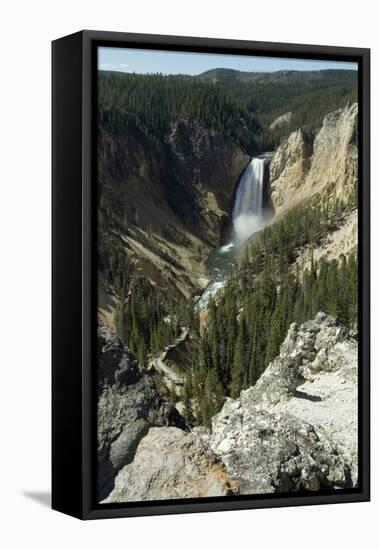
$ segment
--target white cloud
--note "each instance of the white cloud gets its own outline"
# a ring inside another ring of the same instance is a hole
[[[99,65],[99,70],[122,71],[120,72],[129,72],[128,67],[129,69],[129,65],[124,63],[108,63],[100,62]]]

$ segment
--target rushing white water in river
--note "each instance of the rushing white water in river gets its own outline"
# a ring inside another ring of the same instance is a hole
[[[206,308],[211,298],[215,296],[220,289],[225,285],[225,279],[221,280],[216,280],[209,284],[205,290],[196,304],[196,310],[200,311],[201,310]]]
[[[239,183],[235,199],[233,210],[233,216],[234,238],[238,243],[246,239],[255,232],[262,228],[263,224],[262,210],[263,188],[264,172],[265,158],[253,158],[245,170]]]
[[[222,254],[224,254],[228,252],[234,247],[234,243],[232,242],[229,243],[223,246],[219,249],[219,252]]]

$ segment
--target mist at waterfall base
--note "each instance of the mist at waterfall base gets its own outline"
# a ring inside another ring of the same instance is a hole
[[[242,243],[250,236],[264,227],[264,220],[262,212],[263,186],[265,158],[253,158],[245,169],[239,182],[235,198],[232,216],[233,224],[233,236],[232,241],[218,249],[212,251],[207,260],[206,264],[213,277],[213,281],[209,284],[195,306],[197,310],[205,309],[208,305],[209,301],[225,284],[228,276],[235,267],[235,258]]]

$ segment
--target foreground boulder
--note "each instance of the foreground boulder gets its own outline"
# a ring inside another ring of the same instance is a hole
[[[98,334],[98,412],[97,435],[98,457],[98,490],[100,500],[106,497],[113,488],[115,476],[120,469],[133,460],[136,450],[141,439],[148,431],[151,426],[177,426],[185,430],[186,426],[185,421],[172,404],[159,398],[153,379],[145,372],[134,357],[118,338],[104,326],[100,326]]]
[[[278,356],[269,366],[256,385],[242,392],[238,400],[228,399],[220,413],[213,418],[211,434],[202,437],[223,462],[229,475],[236,481],[242,494],[283,492],[329,488],[349,488],[357,485],[357,451],[358,439],[357,422],[358,418],[357,405],[357,341],[333,318],[320,312],[314,320],[300,325],[292,324]]]
[[[133,462],[125,466],[118,474],[115,481],[115,488],[103,502],[106,503],[184,498],[192,498],[233,495],[238,491],[236,484],[232,481],[226,472],[224,467],[216,458],[209,448],[204,445],[200,439],[191,433],[187,433],[177,428],[151,428],[146,436],[141,440],[134,458]]]

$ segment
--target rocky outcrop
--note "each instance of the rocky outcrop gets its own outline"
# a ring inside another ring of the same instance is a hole
[[[358,168],[358,155],[356,139],[358,111],[358,104],[354,103],[329,114],[325,117],[321,128],[314,137],[306,135],[303,130],[299,129],[292,133],[284,143],[280,145],[272,159],[270,167],[270,181],[272,196],[272,200],[276,213],[290,208],[299,202],[325,190],[329,190],[336,196],[344,199],[353,192],[357,184]]]
[[[355,103],[344,108],[329,114],[324,119],[323,126],[315,137],[313,154],[311,166],[306,183],[307,193],[316,193],[328,186],[332,186],[336,196],[345,199],[354,189],[357,184],[358,172],[358,155],[357,144],[358,104]]]
[[[104,503],[139,501],[184,498],[193,498],[232,495],[237,493],[237,487],[227,474],[222,464],[218,461],[213,453],[203,444],[199,438],[190,433],[172,427],[170,428],[151,428],[148,433],[139,444],[134,460],[120,471],[115,480],[115,487]]]
[[[271,196],[272,202],[276,211],[297,199],[300,188],[303,186],[310,167],[313,148],[312,137],[307,135],[302,129],[298,129],[290,134],[289,138],[281,145],[277,149],[271,160],[270,167],[270,180]]]
[[[220,413],[213,418],[211,435],[202,435],[214,452],[223,462],[229,475],[236,481],[242,494],[266,493],[353,487],[357,484],[357,341],[333,318],[320,312],[314,320],[300,325],[292,324],[278,356],[269,366],[255,386],[243,392],[238,400],[228,399]]]
[[[97,435],[98,463],[98,488],[100,499],[105,498],[113,488],[114,478],[118,471],[133,460],[137,448],[140,441],[147,433],[151,426],[177,426],[185,430],[186,425],[184,420],[172,404],[159,398],[153,379],[143,370],[134,357],[116,336],[103,326],[100,325],[98,337],[98,412]]]
[[[286,123],[287,123],[292,119],[293,115],[293,113],[291,112],[287,112],[280,116],[275,119],[269,126],[270,130],[274,130],[276,128],[281,126]]]
[[[356,253],[358,244],[358,212],[356,208],[343,214],[336,229],[326,234],[317,247],[308,245],[299,249],[297,258],[292,267],[295,275],[300,267],[300,272],[311,269],[312,259],[314,263],[319,261],[324,256],[328,261],[340,259],[343,254],[346,258],[352,253]]]
[[[353,487],[357,485],[357,448],[358,444],[357,421],[357,343],[354,334],[350,333],[332,317],[320,312],[313,320],[300,325],[293,323],[280,349],[280,353],[261,376],[256,385],[242,392],[238,400],[228,399],[220,412],[213,418],[211,433],[201,427],[187,432],[180,416],[172,406],[158,400],[150,381],[116,338],[105,335],[102,341],[102,382],[99,403],[99,453],[107,456],[107,467],[112,469],[112,474],[100,496],[104,503],[283,492],[310,491]],[[115,372],[109,367],[114,361],[118,366]]]

